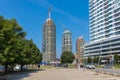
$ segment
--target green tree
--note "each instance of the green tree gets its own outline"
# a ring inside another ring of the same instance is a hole
[[[96,59],[98,58],[94,57],[93,59],[93,63],[97,63]]]
[[[120,60],[120,55],[119,57],[119,62]]]
[[[94,63],[98,63],[99,59],[99,57],[94,57],[93,60]]]
[[[16,50],[17,46],[17,43],[19,39],[24,38],[25,34],[25,33],[22,28],[22,27],[18,25],[17,21],[14,19],[3,19],[5,18],[0,16],[0,63],[3,65],[5,65],[5,73],[7,73],[7,68],[9,64],[13,63],[15,59],[17,56],[16,51],[17,53],[17,48]]]
[[[25,40],[21,40],[20,43],[18,51],[19,49],[19,53],[15,61],[17,61],[15,62],[21,65],[21,72],[23,70],[23,66],[29,64],[35,64],[42,61],[42,55],[39,50],[33,42],[32,40],[28,40],[24,39]]]
[[[73,53],[72,52],[68,52],[66,51],[62,53],[61,58],[61,63],[72,63],[74,59],[75,58]]]
[[[22,66],[28,64],[35,64],[42,61],[42,55],[39,50],[33,42],[32,40],[26,40],[25,37],[26,33],[23,30],[21,26],[19,26],[19,25],[15,19],[4,19],[4,17],[0,16],[0,64],[5,65],[5,73],[7,73],[8,69],[7,71],[8,65],[19,64],[21,65],[21,69],[22,71]]]
[[[97,55],[96,60],[97,64],[99,61],[99,57]]]
[[[118,55],[116,54],[115,53],[114,58],[115,63],[116,63],[120,60]]]
[[[18,51],[19,52],[17,58],[16,56],[15,63],[22,65],[21,66],[21,72],[23,70],[23,66],[26,64],[29,64],[30,62],[31,54],[30,41],[28,40],[22,39],[24,40],[20,40],[19,42]]]
[[[32,64],[37,64],[42,61],[42,55],[40,51],[37,47],[33,42],[31,39],[32,47]]]
[[[91,63],[92,61],[93,60],[89,57],[88,56],[87,63]]]

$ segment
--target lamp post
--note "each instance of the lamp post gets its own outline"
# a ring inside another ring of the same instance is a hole
[[[113,68],[114,64],[114,62],[113,64],[114,60],[114,56],[112,55],[111,48],[111,40],[109,44],[110,46],[110,64]]]
[[[99,56],[98,65],[100,69],[100,60],[101,52],[99,52]]]
[[[100,69],[101,56],[102,52],[102,47],[103,39],[100,44],[100,47],[99,56],[98,65]]]
[[[111,40],[109,43],[109,55],[110,53],[109,60],[110,66],[112,66],[112,61],[111,56],[112,58],[111,53]]]

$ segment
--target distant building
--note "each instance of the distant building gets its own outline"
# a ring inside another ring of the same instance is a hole
[[[69,30],[65,30],[62,36],[62,52],[66,51],[71,52],[72,52],[72,34]]]
[[[82,64],[83,62],[83,60],[84,56],[83,58],[84,52],[84,42],[83,37],[79,37],[76,42],[76,58],[77,62]]]
[[[43,26],[43,36],[42,45],[43,59],[44,62],[52,62],[56,60],[56,27],[53,21],[50,16],[50,12],[49,10],[49,15]]]
[[[89,43],[85,45],[85,53],[84,51],[85,55],[83,56],[87,58],[88,56],[91,57],[95,56],[99,56],[103,59],[108,59],[106,58],[112,56],[110,55],[114,55],[116,54],[120,55],[120,0],[89,0],[89,25],[90,29],[89,27],[90,33],[90,43]]]

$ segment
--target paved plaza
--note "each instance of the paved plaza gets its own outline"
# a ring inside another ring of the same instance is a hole
[[[120,77],[117,77],[105,74],[97,73],[93,71],[80,69],[81,70],[75,69],[48,69],[44,70],[34,71],[36,72],[32,71],[34,72],[28,72],[17,75],[17,74],[14,76],[8,79],[9,80],[120,80]]]

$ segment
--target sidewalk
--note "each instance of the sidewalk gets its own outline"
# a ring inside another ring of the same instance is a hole
[[[86,69],[82,69],[76,70],[78,69],[74,70],[75,69],[71,70],[66,70],[64,71],[65,73],[69,78],[66,80],[120,80],[120,77],[110,76],[112,75],[101,74],[91,71],[90,71]]]
[[[116,69],[112,68],[109,69],[99,68],[94,70],[97,72],[102,73],[115,76],[119,76],[120,78],[120,69]]]

